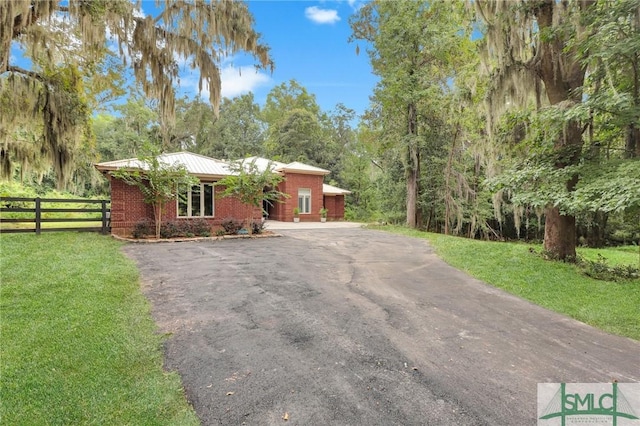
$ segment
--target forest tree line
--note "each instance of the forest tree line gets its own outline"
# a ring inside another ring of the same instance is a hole
[[[91,64],[68,61],[49,83],[66,88],[71,95],[55,102],[82,106],[87,113],[56,129],[48,129],[47,122],[28,127],[20,116],[3,115],[1,125],[3,174],[8,178],[53,185],[66,169],[72,170],[62,183],[80,195],[104,193],[108,190],[91,163],[137,156],[145,141],[169,151],[186,150],[224,160],[257,155],[284,162],[301,161],[331,170],[330,183],[353,191],[347,201],[347,217],[354,220],[402,223],[426,230],[475,238],[544,240],[546,251],[563,260],[574,257],[577,243],[593,246],[637,242],[640,237],[640,3],[636,0],[596,1],[477,1],[373,1],[366,3],[350,20],[354,53],[368,54],[373,72],[380,78],[362,117],[341,103],[330,111],[321,111],[313,94],[294,79],[273,88],[262,106],[249,93],[232,99],[195,100],[158,97],[160,89],[146,80],[130,88],[115,54],[102,52]],[[10,66],[7,55],[0,56],[0,109],[15,112],[19,94],[24,110],[47,107],[29,100],[28,84],[18,84],[19,70]],[[24,19],[17,23],[13,10],[14,32],[0,33],[2,40],[30,39]],[[252,51],[263,66],[269,67],[268,48],[254,42],[236,47]],[[32,52],[45,76],[51,62],[38,47],[44,41],[34,38]],[[127,100],[107,112],[98,106],[127,93]],[[96,15],[129,13],[107,8],[90,11]],[[147,65],[154,53],[138,41]],[[62,160],[55,155],[60,145],[70,150]],[[4,21],[11,11],[0,5]],[[158,79],[164,70],[146,74]],[[230,19],[227,10],[215,19]]]

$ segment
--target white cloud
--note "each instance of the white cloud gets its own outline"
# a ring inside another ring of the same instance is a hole
[[[253,66],[242,66],[238,68],[231,66],[226,66],[221,70],[222,90],[222,97],[232,98],[242,94],[254,91],[257,88],[266,84],[271,80],[268,74],[259,71]]]
[[[306,18],[318,24],[333,24],[340,20],[337,10],[331,9],[321,9],[316,6],[312,6],[305,9],[305,14]]]
[[[360,0],[347,0],[347,3],[351,8],[354,12],[357,12],[365,5],[366,1]]]
[[[235,67],[231,65],[225,65],[221,70],[222,91],[221,92],[222,97],[231,98],[256,90],[256,89],[269,83],[271,79],[266,73],[258,71],[254,66],[247,66]],[[194,74],[180,76],[180,86],[182,91],[187,94],[191,93],[196,96],[198,92],[198,77]],[[209,96],[209,88],[205,80],[199,97],[208,102]]]
[[[146,15],[144,11],[140,8],[134,5],[133,14],[134,17],[139,18],[146,18]]]

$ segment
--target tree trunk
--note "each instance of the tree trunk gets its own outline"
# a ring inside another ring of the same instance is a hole
[[[450,183],[452,171],[454,154],[456,147],[457,138],[460,131],[459,123],[456,127],[456,131],[453,137],[452,144],[450,150],[446,167],[445,172],[444,204],[445,204],[444,232],[445,235],[449,235],[449,229],[451,209],[451,201],[453,197],[450,193]]]
[[[162,207],[163,207],[162,203],[155,203],[153,206],[154,213],[155,217],[155,223],[156,239],[160,239],[161,228],[162,218]]]
[[[251,236],[252,236],[253,232],[253,227],[252,222],[253,224],[253,215],[252,213],[250,217],[246,219],[247,229],[248,235]]]
[[[571,215],[562,215],[557,207],[547,207],[546,212],[544,242],[544,250],[552,255],[551,256],[560,260],[575,261],[576,255],[576,238],[577,232],[575,216]],[[578,122],[570,122],[565,125],[566,127],[564,136],[555,145],[555,150],[558,156],[558,159],[555,166],[559,169],[578,163],[581,155],[582,140],[581,130]],[[567,191],[573,192],[578,181],[578,176],[573,175],[566,183]]]
[[[586,242],[588,247],[593,248],[600,248],[605,246],[606,234],[606,230],[608,218],[608,213],[600,211],[597,211],[593,213],[591,226],[587,229],[586,234]]]
[[[630,124],[627,128],[625,144],[625,157],[629,158],[640,157],[640,129],[635,126],[634,124]]]
[[[406,218],[407,226],[413,228],[417,228],[417,206],[418,184],[418,174],[417,170],[411,169],[408,174],[406,185],[407,191],[407,196],[406,209],[407,213]]]
[[[541,33],[556,35],[540,38],[538,55],[536,59],[536,71],[543,82],[548,99],[551,105],[558,105],[566,102],[573,104],[581,102],[583,84],[586,70],[575,48],[567,48],[567,40],[563,39],[561,35],[554,31],[554,12],[562,13],[562,9],[571,6],[558,3],[554,0],[545,0],[539,4],[535,10],[537,20]],[[575,261],[576,233],[576,222],[574,216],[562,215],[557,207],[547,207],[546,211],[544,245],[544,249],[553,257],[562,260]],[[581,124],[573,120],[565,123],[565,131],[553,145],[557,156],[555,167],[559,169],[572,165],[577,164],[580,158],[583,142]],[[573,191],[578,180],[578,176],[572,176],[566,183],[567,191]],[[592,2],[586,2],[580,7],[586,7]],[[580,27],[575,30],[579,33]]]
[[[575,217],[571,215],[562,215],[557,207],[550,207],[545,210],[545,222],[544,245],[544,249],[552,258],[570,261],[574,261],[576,257],[576,224]]]
[[[408,104],[408,156],[406,168],[406,187],[407,191],[406,206],[406,222],[408,227],[416,228],[418,223],[418,217],[417,204],[419,192],[419,176],[420,172],[419,163],[419,151],[416,140],[417,136],[417,112],[415,104]]]
[[[625,156],[628,158],[640,157],[640,130],[633,122],[628,125],[625,140]],[[636,53],[634,56],[632,63],[633,81],[633,86],[632,93],[634,106],[637,112],[640,107],[640,56]]]

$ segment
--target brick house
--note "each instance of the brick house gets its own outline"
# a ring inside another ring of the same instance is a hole
[[[200,180],[200,184],[190,188],[184,188],[184,199],[168,203],[163,216],[163,221],[184,220],[200,218],[209,222],[213,232],[220,228],[221,221],[228,218],[243,219],[251,217],[255,220],[262,220],[262,210],[241,203],[235,198],[221,198],[224,187],[215,184],[220,180],[232,173],[227,162],[187,152],[161,154],[159,161],[169,164],[182,163],[191,174]],[[267,219],[283,221],[293,221],[293,209],[297,206],[300,210],[300,221],[320,221],[320,210],[323,206],[328,209],[327,220],[343,220],[345,196],[349,191],[334,187],[323,183],[324,177],[331,172],[326,170],[298,162],[288,164],[270,161],[260,157],[251,157],[242,161],[254,162],[262,171],[269,166],[273,172],[283,175],[285,179],[278,185],[278,190],[289,195],[282,203],[265,203],[263,207],[267,212]],[[139,189],[113,177],[110,172],[121,168],[144,169],[144,165],[138,159],[126,159],[95,164],[95,167],[109,179],[111,191],[111,232],[118,235],[129,235],[136,223],[144,219],[154,219],[152,206],[145,203],[143,195]]]
[[[269,166],[273,172],[281,174],[285,179],[278,185],[278,190],[283,193],[289,194],[290,198],[281,203],[265,204],[263,208],[267,211],[269,219],[284,221],[293,221],[293,210],[296,206],[300,211],[300,221],[320,221],[320,209],[324,207],[328,210],[327,215],[327,220],[344,220],[345,196],[351,192],[323,183],[324,177],[330,173],[328,170],[298,162],[289,163],[287,164],[258,157],[249,157],[242,161],[252,163],[262,170]]]

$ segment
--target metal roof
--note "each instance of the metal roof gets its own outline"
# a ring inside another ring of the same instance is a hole
[[[269,165],[272,171],[281,168],[287,164],[267,159],[262,157],[253,156],[243,159],[241,163],[246,164],[254,163],[260,172],[265,171]]]
[[[216,159],[188,152],[171,153],[161,154],[157,159],[162,163],[170,165],[181,164],[186,167],[190,174],[203,177],[211,176],[216,177],[228,176],[232,174],[227,163]],[[109,171],[121,168],[126,168],[148,170],[148,165],[136,158],[126,159],[99,163],[94,166],[101,171]]]
[[[328,170],[298,162],[293,162],[277,168],[274,170],[279,171],[290,172],[306,174],[316,174],[325,175],[331,173]]]
[[[285,172],[291,172],[305,174],[314,174],[325,175],[330,173],[330,171],[303,163],[299,162],[294,162],[286,164],[281,162],[271,160],[261,157],[253,156],[255,157],[249,157],[242,160],[243,164],[252,163],[252,162],[257,166],[260,171],[264,171],[270,164],[272,170],[278,172],[282,171]]]
[[[351,194],[351,191],[350,191],[343,189],[327,184],[323,184],[323,194],[326,195],[342,195]]]
[[[178,164],[184,165],[190,174],[200,177],[223,177],[233,174],[227,162],[204,156],[188,152],[171,153],[161,154],[158,158],[160,162],[171,165]],[[330,173],[330,171],[317,167],[298,162],[294,162],[287,164],[255,156],[242,159],[243,164],[254,163],[260,171],[265,171],[269,166],[273,172],[287,172],[320,175],[325,175]],[[94,166],[100,171],[111,171],[123,168],[148,170],[148,165],[135,158],[98,163]],[[326,195],[342,195],[349,194],[352,192],[327,184],[323,184],[323,193]]]

